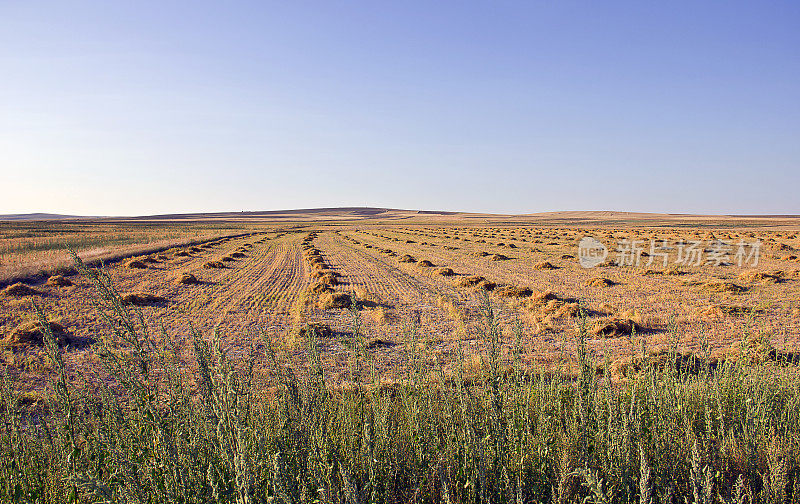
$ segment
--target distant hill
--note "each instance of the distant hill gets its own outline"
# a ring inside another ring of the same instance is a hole
[[[82,219],[96,219],[100,217],[79,216],[44,213],[28,213],[26,214],[0,214],[0,221],[34,221],[57,220]]]
[[[520,214],[502,214],[400,209],[373,207],[327,207],[323,208],[228,212],[192,213],[136,216],[99,217],[37,213],[0,215],[0,221],[62,221],[73,220],[111,222],[157,222],[248,221],[269,223],[318,222],[344,223],[358,221],[388,222],[401,220],[410,224],[476,222],[488,224],[565,225],[643,225],[647,226],[692,225],[710,226],[719,225],[789,226],[800,227],[800,215],[712,215],[603,211],[562,211]]]

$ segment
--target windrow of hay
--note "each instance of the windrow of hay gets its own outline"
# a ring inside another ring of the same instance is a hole
[[[609,279],[602,277],[595,277],[586,280],[585,285],[592,287],[610,287],[615,285],[615,282]]]
[[[21,324],[11,331],[5,339],[5,343],[16,346],[24,346],[29,345],[42,346],[44,342],[44,334],[40,322],[36,321],[29,321]],[[68,334],[62,325],[51,320],[48,324],[51,332],[60,346],[68,343]]]
[[[134,293],[129,293],[122,296],[122,302],[124,305],[145,306],[161,303],[167,300],[163,297],[147,293],[139,292]]]
[[[196,276],[190,273],[183,273],[177,280],[177,284],[191,285],[200,283]]]
[[[505,297],[517,298],[530,297],[534,292],[528,287],[521,287],[510,285],[505,285],[495,289],[494,291],[498,296]]]
[[[622,336],[626,335],[630,335],[634,332],[641,332],[641,327],[632,318],[609,317],[597,320],[593,323],[589,331],[592,334],[599,337],[610,338]]]
[[[673,276],[678,276],[683,275],[686,273],[676,267],[669,267],[664,269],[645,269],[640,272],[641,275],[646,276],[658,276],[662,275]]]
[[[700,311],[702,315],[713,318],[722,318],[725,316],[742,316],[757,313],[761,313],[765,310],[761,308],[744,306],[730,305],[713,304]]]
[[[2,294],[6,296],[13,297],[18,297],[39,295],[42,293],[26,284],[19,282],[11,285],[2,290]]]
[[[386,348],[391,348],[397,345],[393,341],[377,338],[373,338],[367,342],[366,347],[367,350],[372,350]]]
[[[338,278],[340,274],[334,270],[330,269],[318,269],[311,273],[311,279],[319,279],[326,275],[331,275]]]
[[[745,282],[752,283],[758,282],[771,283],[778,283],[782,281],[784,276],[784,272],[779,270],[774,271],[751,271],[745,272],[739,275],[739,279]]]
[[[319,282],[329,285],[334,286],[332,285],[337,285],[340,283],[336,275],[331,273],[327,273],[322,275],[319,277]]]
[[[453,276],[456,274],[455,273],[451,268],[447,267],[441,267],[436,270],[435,273],[440,276],[447,276],[445,277]]]
[[[502,261],[509,260],[509,257],[506,256],[502,254],[496,253],[489,256],[489,260],[492,261]]]
[[[335,292],[326,292],[320,295],[318,302],[319,308],[326,309],[344,309],[352,307],[352,299],[350,295],[346,293],[334,291]]]
[[[334,332],[328,324],[320,322],[310,322],[301,327],[298,332],[299,336],[304,337],[309,337],[313,336],[319,338],[330,338],[334,336]]]
[[[417,263],[417,266],[422,267],[433,267],[435,266],[431,261],[427,260],[422,260]]]
[[[736,294],[744,292],[748,290],[747,288],[737,284],[731,282],[723,281],[712,281],[710,282],[702,283],[701,285],[703,289],[708,290],[713,292],[724,293],[731,293]]]
[[[55,287],[63,287],[72,286],[73,282],[67,278],[61,275],[54,275],[49,277],[47,281],[47,285]]]
[[[222,269],[226,268],[225,264],[221,261],[210,261],[203,264],[203,268],[208,269]]]
[[[484,277],[476,275],[468,276],[462,278],[458,280],[457,285],[459,287],[473,287],[478,285],[481,281],[485,281]]]
[[[405,263],[412,263],[416,262],[416,259],[412,256],[408,254],[403,254],[398,260],[398,262]]]
[[[496,287],[496,283],[489,280],[481,276],[474,275],[461,278],[457,283],[457,286],[466,288],[471,287],[487,291],[492,291]]]
[[[148,268],[147,264],[144,261],[140,260],[134,260],[130,261],[126,264],[127,268],[136,269],[144,269]]]
[[[580,306],[578,302],[574,300],[561,298],[551,291],[534,291],[530,297],[528,304],[528,308],[535,313],[539,315],[554,319],[565,317],[570,318],[580,315]]]
[[[548,261],[542,261],[537,263],[536,263],[531,267],[535,270],[550,270],[559,269]]]
[[[316,294],[322,294],[328,292],[333,292],[333,288],[329,284],[322,282],[316,282],[309,288],[309,292]]]

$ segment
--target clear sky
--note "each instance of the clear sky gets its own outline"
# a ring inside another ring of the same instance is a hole
[[[517,213],[556,210],[612,210],[708,213],[800,213],[800,1],[756,1],[432,1],[226,2],[0,0],[0,213],[48,212],[89,215],[128,215],[181,212],[259,210],[332,206],[370,206]]]

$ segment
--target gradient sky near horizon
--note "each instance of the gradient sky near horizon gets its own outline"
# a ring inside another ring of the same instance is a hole
[[[800,214],[800,2],[740,1],[605,2],[587,1],[386,2],[382,1],[118,2],[0,0],[0,213],[46,212],[87,215],[141,215],[162,213],[356,206],[517,213],[563,210],[607,210],[700,213]]]

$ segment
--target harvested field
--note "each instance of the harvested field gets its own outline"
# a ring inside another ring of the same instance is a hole
[[[453,381],[461,364],[468,380],[480,379],[493,344],[487,333],[487,312],[497,330],[496,343],[502,370],[516,361],[524,373],[543,372],[574,376],[576,356],[584,345],[586,358],[602,377],[604,362],[612,362],[608,377],[621,383],[636,378],[643,368],[642,348],[655,354],[674,348],[682,356],[713,355],[717,362],[740,355],[744,333],[759,335],[748,351],[763,361],[795,363],[800,331],[800,271],[779,258],[766,258],[756,267],[705,265],[653,266],[646,255],[630,265],[612,255],[594,268],[583,268],[578,260],[577,239],[590,231],[576,228],[520,226],[414,225],[404,224],[303,226],[287,229],[273,225],[249,235],[126,258],[98,268],[94,265],[80,273],[66,271],[21,286],[7,285],[0,297],[0,324],[5,342],[3,359],[26,394],[41,393],[53,371],[34,364],[46,358],[40,329],[30,304],[34,301],[57,326],[50,326],[63,350],[67,368],[100,383],[105,379],[94,347],[78,344],[113,331],[107,320],[97,313],[104,306],[97,282],[110,282],[130,316],[143,318],[157,344],[177,350],[176,358],[192,377],[196,372],[192,331],[206,339],[218,331],[222,347],[239,367],[251,352],[265,356],[271,344],[279,359],[296,360],[305,371],[315,347],[325,380],[346,391],[358,372],[365,381],[372,371],[354,366],[353,355],[365,356],[379,381],[391,390],[416,368]],[[654,236],[678,241],[687,229],[640,229],[591,230],[600,237]],[[259,365],[258,376],[273,376],[266,356]],[[743,232],[717,232],[718,237],[734,239]],[[680,356],[680,368],[700,369]],[[772,232],[753,232],[767,243]],[[127,266],[134,260],[146,265],[142,269]]]

